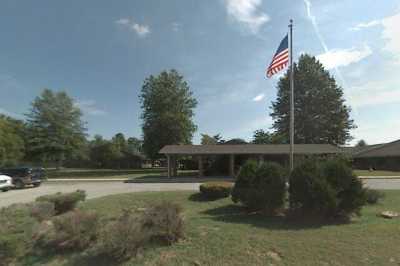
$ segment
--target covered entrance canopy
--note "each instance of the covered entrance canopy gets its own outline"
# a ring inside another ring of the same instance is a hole
[[[168,177],[176,175],[177,169],[175,161],[176,156],[193,156],[198,158],[199,170],[199,176],[203,176],[203,157],[211,155],[229,155],[230,161],[229,159],[230,164],[229,171],[230,176],[234,176],[235,155],[258,155],[261,160],[264,155],[288,155],[290,150],[290,145],[286,144],[241,144],[233,145],[221,144],[219,145],[167,145],[162,148],[159,153],[166,155],[168,163]],[[294,154],[299,155],[325,155],[342,153],[342,150],[332,145],[326,144],[295,144]]]

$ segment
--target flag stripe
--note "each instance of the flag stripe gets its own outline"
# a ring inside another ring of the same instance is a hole
[[[266,72],[268,78],[269,77],[270,77],[277,73],[283,69],[288,65],[289,59],[288,38],[287,34],[284,39],[281,42]]]

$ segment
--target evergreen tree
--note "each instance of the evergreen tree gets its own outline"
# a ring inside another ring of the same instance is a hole
[[[294,64],[295,102],[295,143],[312,144],[327,144],[340,145],[344,144],[351,139],[350,130],[355,128],[354,122],[350,117],[350,107],[347,106],[343,97],[343,91],[341,87],[337,85],[335,80],[315,57],[308,55],[301,55],[298,64]],[[285,143],[289,143],[290,98],[289,73],[288,72],[278,81],[278,93],[277,100],[271,104],[273,110],[271,114],[274,120],[273,127],[278,134],[282,136]]]

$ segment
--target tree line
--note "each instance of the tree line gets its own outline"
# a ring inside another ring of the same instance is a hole
[[[0,114],[0,166],[13,166],[19,164],[37,164],[48,166],[94,167],[99,168],[134,168],[139,167],[138,162],[143,158],[142,152],[142,141],[134,137],[126,138],[121,132],[108,140],[99,135],[90,140],[88,139],[86,125],[82,118],[82,113],[71,97],[64,92],[55,92],[46,88],[40,95],[34,99],[24,121]]]
[[[133,167],[135,160],[144,157],[153,160],[163,157],[158,151],[164,146],[171,144],[191,144],[193,136],[197,128],[193,120],[197,102],[190,87],[182,75],[175,70],[170,70],[144,79],[139,95],[139,102],[141,106],[142,134],[141,138],[127,137],[120,133],[108,140],[98,136],[88,141],[86,124],[82,119],[82,113],[71,97],[64,92],[56,92],[46,89],[33,101],[24,121],[0,115],[0,165],[14,164],[22,161],[48,163],[60,166],[65,165],[83,164],[87,167],[110,168],[120,168]],[[336,82],[334,78],[315,57],[301,54],[298,63],[294,64],[295,98],[295,143],[343,145],[352,138],[349,131],[355,127],[354,122],[350,117],[350,108],[345,102],[342,89]],[[276,100],[272,102],[270,115],[274,121],[271,129],[260,129],[255,131],[251,142],[255,144],[284,144],[289,142],[289,75],[287,71],[279,80],[277,86],[278,92]],[[203,133],[202,144],[220,144],[227,143],[234,144],[247,143],[242,139],[223,140],[221,135],[211,136]]]

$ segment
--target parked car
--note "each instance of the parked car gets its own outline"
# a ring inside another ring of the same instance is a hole
[[[44,169],[42,168],[20,167],[16,168],[8,168],[0,169],[0,174],[6,175],[11,177],[12,179],[12,183],[15,187],[16,188],[23,188],[28,185],[32,185],[36,187],[40,185],[45,176],[44,173]]]
[[[0,175],[0,190],[4,192],[8,191],[9,189],[13,187],[12,180],[12,178],[6,175]]]

